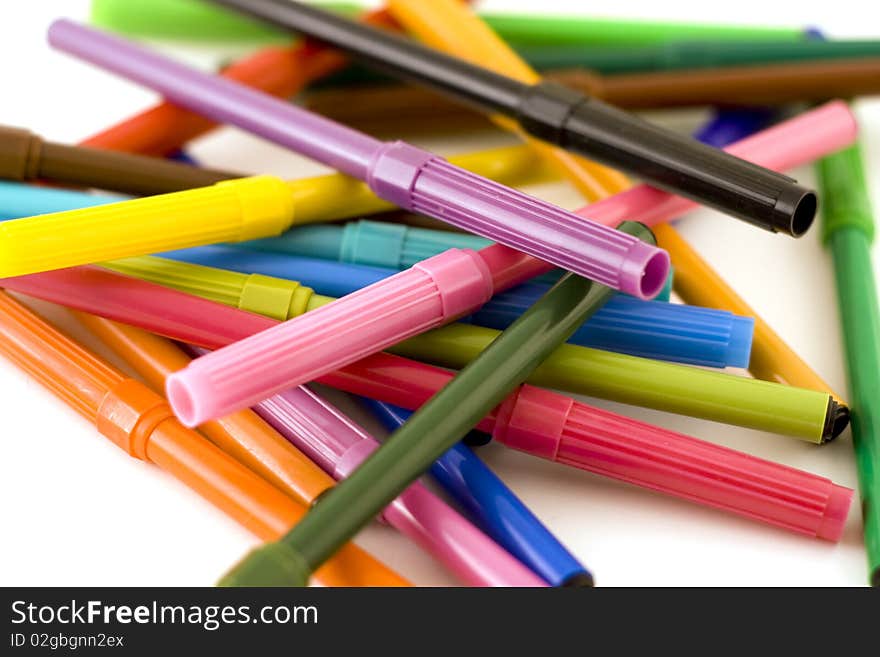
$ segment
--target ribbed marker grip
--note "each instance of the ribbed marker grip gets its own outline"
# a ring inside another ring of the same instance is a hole
[[[0,224],[0,277],[15,276],[190,246],[251,239],[275,235],[289,227],[293,219],[294,203],[288,187],[282,180],[268,175],[218,183],[210,187],[10,221]]]
[[[653,301],[641,301],[617,293],[569,338],[568,343],[649,358],[719,368],[748,366],[754,323],[752,318],[738,316],[726,311]],[[546,286],[527,283],[495,296],[471,316],[473,324],[496,329],[505,329],[547,290]]]
[[[598,409],[546,390],[524,384],[516,396],[509,397],[499,412],[493,437],[510,447],[547,459],[756,519],[800,533],[832,541],[840,540],[853,493],[851,489],[836,485],[828,479]]]
[[[580,220],[576,215],[526,194],[502,186],[458,168],[439,158],[435,158],[424,164],[412,187],[409,208],[417,212],[440,217],[448,223],[491,239],[542,260],[551,259],[554,264],[592,280],[643,299],[654,297],[661,289],[668,273],[669,259],[665,252],[632,236],[616,231],[612,232],[593,222]]]
[[[294,281],[254,274],[245,274],[197,265],[185,264],[152,256],[140,256],[107,262],[101,265],[127,275],[143,279],[197,296],[283,321],[302,314],[308,309],[309,301],[314,293],[312,289]]]
[[[195,360],[185,369],[169,377],[167,392],[173,408],[184,424],[193,426],[251,405],[285,388],[311,381],[326,373],[467,313],[485,302],[493,292],[490,272],[478,254],[468,250],[449,250],[414,267],[306,314]]]

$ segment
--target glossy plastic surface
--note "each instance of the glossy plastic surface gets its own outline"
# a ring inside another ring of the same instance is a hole
[[[245,410],[201,425],[198,430],[224,451],[274,486],[307,505],[334,483],[331,478],[250,410]],[[85,313],[76,313],[77,319],[121,357],[156,391],[163,391],[166,376],[184,367],[192,360],[183,350],[166,339],[140,329]]]
[[[817,61],[880,56],[880,41],[864,40],[819,41],[810,39],[794,40],[731,40],[722,41],[703,40],[675,41],[649,46],[622,48],[617,46],[602,48],[586,48],[578,46],[550,46],[526,48],[521,50],[523,57],[538,69],[559,69],[581,67],[605,74],[622,74],[655,71],[688,70],[802,61]]]
[[[753,323],[751,318],[735,316],[728,312],[652,301],[639,301],[625,295],[616,294],[570,337],[570,343],[667,361],[715,367],[747,367],[751,347]],[[297,281],[252,274],[246,274],[150,256],[141,256],[102,264],[109,269],[283,321],[332,302],[333,298],[313,294],[313,290]],[[549,288],[545,285],[527,283],[494,296],[463,320],[482,326],[499,329],[505,329]],[[317,273],[311,270],[312,259],[303,262],[283,262],[287,276],[303,273],[311,282],[317,279],[320,285],[328,267]],[[347,276],[349,268],[355,280],[372,278],[370,269],[363,275],[353,265],[341,265],[332,275]],[[385,270],[375,281],[390,277],[397,272]],[[360,289],[356,287],[342,291],[346,295]],[[224,267],[227,263],[221,259],[217,264]]]
[[[512,390],[560,343],[610,296],[611,290],[568,274],[510,327],[477,359],[461,372],[374,452],[343,482],[323,497],[302,522],[278,541],[302,559],[291,563],[295,568],[305,564],[309,570],[316,568],[420,475],[440,456],[457,442]],[[238,586],[246,585],[255,573],[277,568],[277,564],[261,552],[253,552],[224,579]],[[645,230],[630,224],[623,229]]]
[[[341,69],[347,62],[345,56],[333,50],[309,43],[288,47],[266,48],[231,65],[222,71],[223,76],[261,90],[276,97],[287,98],[294,95],[309,82]],[[155,155],[167,155],[191,140],[215,128],[216,122],[197,113],[164,100],[155,106],[131,117],[85,140],[82,144],[102,148]],[[374,25],[388,26],[390,20],[383,10],[365,13],[361,20]]]
[[[312,307],[313,290],[294,281],[254,274],[250,275],[169,260],[152,256],[135,257],[102,263],[103,267],[131,276],[176,289],[221,303],[283,321],[302,314]],[[329,297],[324,303],[332,301]]]
[[[402,38],[349,21],[325,11],[287,0],[214,0],[223,5],[309,35],[336,46],[388,71],[427,85],[470,104],[514,118],[531,136],[563,146],[568,150],[640,176],[653,183],[770,230],[801,235],[809,225],[815,211],[815,199],[811,192],[796,185],[792,180],[660,128],[556,84],[526,84],[455,58],[447,57]],[[421,3],[424,8],[435,3]]]
[[[535,84],[541,77],[504,42],[464,3],[457,0],[435,0],[431,2],[410,2],[393,0],[387,4],[390,13],[410,32],[431,47],[527,84]],[[519,125],[503,114],[491,116],[495,124],[520,136],[538,157],[552,164],[570,180],[589,201],[603,198],[628,186],[627,178],[615,170],[574,155],[528,135]]]
[[[786,39],[794,41],[802,36],[798,28],[724,25],[709,25],[663,21],[645,21],[573,16],[555,16],[481,13],[481,17],[506,40],[522,43],[589,45],[636,45],[680,39],[706,40],[749,39],[753,40]],[[92,0],[92,21],[96,24],[119,32],[145,37],[200,39],[245,39],[251,41],[290,39],[288,32],[246,19],[239,14],[192,0],[151,0],[148,6],[129,0]],[[334,2],[324,5],[336,11],[348,14],[353,13],[357,6]],[[192,31],[197,24],[199,31]]]
[[[60,212],[69,210],[101,205],[126,200],[125,197],[97,194],[5,181],[0,181],[0,217],[3,221],[36,215]]]
[[[293,200],[285,182],[270,175],[222,182],[209,187],[8,221],[0,224],[0,277],[16,276],[177,248],[228,241],[237,241],[278,234],[290,225],[294,212]]]
[[[150,0],[146,2],[126,0],[91,0],[91,20],[94,24],[123,33],[141,36],[191,40],[252,40],[280,42],[289,41],[289,37],[257,21],[251,21],[214,7],[207,3],[190,0]],[[341,3],[331,3],[328,8],[350,14],[355,14],[359,6]]]

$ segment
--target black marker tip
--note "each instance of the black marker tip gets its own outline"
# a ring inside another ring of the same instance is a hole
[[[595,585],[594,579],[590,573],[586,571],[583,571],[576,573],[565,580],[560,586],[562,588],[593,588]]]
[[[846,429],[849,424],[850,418],[850,410],[846,405],[829,397],[829,401],[821,441],[822,445],[837,438]]]

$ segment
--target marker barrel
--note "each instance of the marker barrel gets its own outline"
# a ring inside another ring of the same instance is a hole
[[[772,39],[794,41],[803,38],[799,28],[707,24],[567,16],[480,13],[481,17],[506,40],[516,43],[550,45],[563,44],[579,47],[600,45],[631,46],[685,39],[704,41],[749,39],[749,43]],[[141,37],[200,39],[230,39],[265,42],[290,41],[288,32],[243,17],[237,13],[190,0],[152,0],[148,6],[129,0],[93,0],[91,18],[93,24],[118,32]],[[354,14],[358,6],[335,2],[322,5],[341,13]]]
[[[856,145],[820,161],[817,169],[826,205],[823,216],[823,237],[832,254],[838,295],[838,303],[846,357],[848,382],[853,405],[852,436],[856,459],[870,581],[875,586],[880,586],[880,512],[876,503],[880,495],[880,418],[877,413],[877,401],[880,396],[880,312],[878,308],[877,288],[871,260],[871,245],[874,234],[874,221],[860,147]]]
[[[102,266],[117,272],[183,291],[203,298],[282,321],[298,316],[321,305],[331,302],[333,298],[325,297],[315,301],[313,290],[295,281],[254,274],[246,274],[167,260],[150,256],[142,256],[102,263]]]
[[[307,506],[332,484],[334,480],[250,410],[245,410],[199,426],[198,430],[221,449],[280,490]],[[168,340],[138,328],[115,322],[85,313],[76,313],[76,318],[133,368],[153,390],[164,391],[165,379],[169,374],[186,366],[191,359],[182,349]]]
[[[121,197],[67,190],[6,181],[0,181],[0,221],[4,221],[37,215],[48,214],[94,206],[105,205],[126,199]]]
[[[141,155],[59,144],[47,141],[27,130],[0,126],[0,178],[22,181],[30,181],[40,179],[85,187],[91,187],[135,195],[163,194],[211,185],[224,180],[243,177],[239,174],[206,169]]]
[[[500,409],[492,437],[514,449],[686,499],[690,499],[800,533],[835,542],[841,538],[853,493],[851,489],[837,485],[827,479],[680,434],[587,406],[549,391],[524,385],[515,399],[510,397]]]
[[[14,276],[195,245],[244,240],[278,234],[290,225],[294,212],[294,203],[287,184],[268,175],[218,183],[214,186],[4,222],[0,226],[0,277]]]
[[[322,498],[299,525],[275,543],[252,552],[222,578],[223,585],[245,586],[267,580],[273,570],[287,585],[302,586],[308,581],[308,575],[426,470],[431,464],[470,430],[544,359],[546,355],[610,296],[611,290],[568,273],[493,343],[492,347],[461,372],[359,466],[348,478]],[[630,224],[622,228],[638,234],[644,227]]]

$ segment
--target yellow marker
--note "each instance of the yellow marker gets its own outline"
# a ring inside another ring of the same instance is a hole
[[[541,77],[510,48],[471,10],[459,0],[389,0],[387,7],[399,22],[426,43],[438,49],[528,84],[539,82]],[[527,135],[514,120],[501,116],[491,116],[493,122],[505,129],[515,132],[541,157],[554,163],[575,185],[587,200],[593,201],[624,189],[629,185],[626,177],[617,171],[572,154]]]
[[[133,256],[220,242],[234,242],[275,236],[294,225],[349,218],[393,209],[393,205],[375,196],[364,183],[339,173],[288,182],[272,176],[259,176],[221,182],[208,187],[13,220],[0,223],[0,277],[10,277]],[[547,170],[535,166],[533,155],[527,148],[520,146],[492,150],[450,158],[451,162],[506,184],[525,184],[547,179]]]

